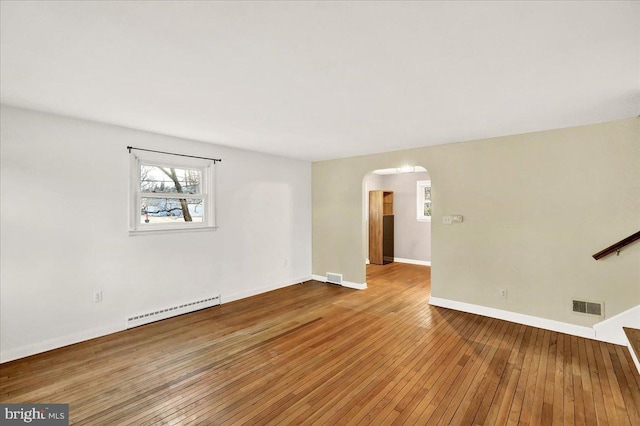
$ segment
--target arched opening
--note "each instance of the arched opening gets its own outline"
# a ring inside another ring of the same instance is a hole
[[[431,258],[431,176],[426,168],[419,166],[404,166],[400,167],[374,170],[364,176],[362,184],[363,208],[362,216],[363,230],[363,251],[366,257],[367,279],[368,286],[376,281],[369,278],[372,274],[377,277],[391,271],[409,270],[430,276]],[[423,268],[406,267],[400,265],[419,265]]]

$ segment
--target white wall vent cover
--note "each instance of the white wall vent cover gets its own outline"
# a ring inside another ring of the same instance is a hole
[[[127,319],[127,329],[176,316],[183,314],[192,312],[221,304],[219,295],[212,297],[174,306],[143,314],[133,315]]]
[[[604,316],[604,305],[602,302],[584,301],[574,299],[572,302],[572,308],[573,312],[591,315],[600,316],[600,317]]]
[[[343,278],[342,274],[330,273],[329,271],[327,274],[327,282],[330,283],[335,284],[342,285]]]

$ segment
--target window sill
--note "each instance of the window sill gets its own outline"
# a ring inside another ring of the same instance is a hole
[[[431,218],[417,218],[417,221],[420,222],[431,222]]]
[[[144,235],[163,234],[182,233],[199,232],[206,232],[218,230],[218,226],[207,226],[205,227],[193,227],[171,228],[162,228],[138,230],[129,230],[129,236],[138,236]]]

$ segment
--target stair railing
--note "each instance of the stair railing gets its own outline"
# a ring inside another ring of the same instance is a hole
[[[626,246],[640,239],[640,231],[639,231],[625,238],[593,255],[592,257],[596,260],[598,260],[614,252],[615,252],[619,255],[621,249]]]

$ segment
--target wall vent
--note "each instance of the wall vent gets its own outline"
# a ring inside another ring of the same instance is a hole
[[[342,285],[343,278],[342,274],[330,273],[329,271],[327,274],[327,282],[330,283],[335,284]]]
[[[573,300],[572,303],[573,308],[573,312],[585,314],[598,316],[602,317],[604,314],[604,304],[601,302],[586,301],[578,300]]]
[[[192,312],[221,304],[220,294],[212,297],[195,301],[177,305],[146,313],[133,315],[127,319],[127,329],[176,316]]]

